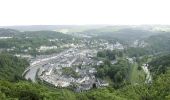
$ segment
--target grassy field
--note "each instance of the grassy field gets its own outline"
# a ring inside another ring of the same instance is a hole
[[[143,70],[141,69],[142,70],[138,70],[138,64],[136,63],[135,62],[132,66],[131,70],[130,81],[132,84],[136,84],[140,83],[145,82],[145,74]]]

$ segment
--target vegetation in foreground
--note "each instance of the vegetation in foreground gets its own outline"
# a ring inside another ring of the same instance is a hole
[[[162,72],[161,73],[161,69],[158,76],[154,79],[152,84],[147,84],[143,83],[134,85],[130,84],[126,84],[122,87],[116,89],[112,87],[103,88],[93,89],[89,91],[80,93],[76,93],[70,90],[66,89],[54,89],[48,88],[43,85],[30,83],[31,82],[25,81],[11,82],[7,80],[16,79],[11,76],[5,78],[7,79],[5,79],[1,78],[0,83],[0,99],[3,100],[104,100],[102,99],[109,100],[169,100],[170,98],[170,86],[169,88],[170,80],[170,71]],[[13,60],[15,60],[15,64],[17,64],[16,70],[21,69],[21,72],[23,69],[19,67],[23,66],[23,60],[23,59],[12,57],[14,56],[2,54],[0,55],[1,61],[1,69],[5,67],[10,70],[11,69],[16,65],[11,66],[11,65],[7,63],[13,62]],[[156,58],[157,61],[161,61],[163,57],[165,58],[163,59],[169,58],[170,54],[169,56],[163,56],[161,58]],[[167,68],[169,66],[169,62],[167,59],[166,62],[157,64],[159,66],[161,66],[161,64],[167,64]],[[9,70],[5,70],[0,72],[0,74],[5,74]],[[17,75],[18,74],[17,70],[14,75],[16,74]],[[157,70],[157,67],[155,67],[155,70]],[[26,66],[27,64],[28,63],[24,63]],[[3,63],[5,66],[2,66]],[[9,59],[7,60],[4,59]],[[154,59],[153,62],[155,61]]]

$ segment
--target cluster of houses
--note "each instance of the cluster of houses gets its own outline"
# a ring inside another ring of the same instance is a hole
[[[52,85],[56,87],[71,87],[69,86],[75,87],[75,91],[79,92],[88,90],[92,88],[110,85],[106,82],[95,77],[95,73],[98,71],[92,66],[103,64],[103,61],[97,61],[97,59],[92,58],[96,57],[97,51],[105,49],[123,49],[123,45],[118,42],[114,44],[108,43],[108,41],[102,40],[89,40],[85,39],[81,41],[80,40],[80,44],[74,44],[70,43],[69,45],[69,49],[62,51],[61,53],[48,55],[42,55],[36,56],[36,59],[31,60],[30,66],[40,66],[36,69],[39,69],[37,76],[38,78],[44,82]],[[45,50],[50,49],[54,49],[58,47],[52,47],[42,46],[39,49]],[[71,74],[67,74],[67,71],[71,72]],[[111,62],[115,64],[116,61]],[[30,67],[31,71],[32,67]],[[58,40],[54,40],[54,41],[56,41]],[[53,40],[49,40],[52,41],[53,41]],[[66,69],[65,71],[63,70]]]
[[[96,53],[95,51],[89,50],[70,49],[66,52],[60,55],[54,59],[40,67],[40,69],[38,73],[38,78],[43,81],[52,85],[56,87],[67,87],[72,86],[76,87],[75,90],[75,91],[79,92],[91,89],[92,88],[100,86],[108,86],[109,84],[103,81],[96,78],[94,74],[97,72],[95,68],[94,68],[91,66],[97,64],[97,61],[93,60],[92,57],[94,56],[93,52]],[[67,68],[72,71],[72,73],[77,75],[76,77],[71,75],[65,74],[63,71],[64,68]]]
[[[136,40],[132,43],[131,47],[142,47],[142,48],[147,46],[149,44],[147,43],[143,40]]]
[[[35,49],[39,52],[44,51],[55,49],[59,48],[56,46],[41,46],[37,49]]]

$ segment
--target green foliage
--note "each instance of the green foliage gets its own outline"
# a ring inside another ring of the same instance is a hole
[[[114,85],[112,85],[116,88],[120,88],[119,87],[123,86],[128,79],[130,65],[128,61],[126,60],[119,60],[116,64],[112,65],[109,60],[107,60],[103,62],[105,63],[97,67],[97,75],[95,76],[102,78],[106,78],[104,77],[109,76],[112,81],[113,81]]]
[[[58,89],[52,90],[54,89],[49,89],[41,85],[28,83],[29,82],[23,82],[13,83],[5,81],[0,81],[0,99],[5,100],[11,99],[22,100],[169,100],[170,94],[170,86],[169,88],[170,80],[170,72],[165,73],[167,74],[163,74],[157,77],[151,85],[146,84],[132,85],[128,85],[120,89],[114,90],[112,87],[95,89],[86,92],[80,93],[75,93],[69,90],[63,89]]]
[[[33,84],[26,82],[12,83],[5,81],[0,81],[0,95],[2,95],[2,97],[7,99],[11,98],[15,98],[21,100],[75,100],[75,98],[74,94],[71,93],[73,92],[66,90],[58,90],[60,91],[54,90],[56,91],[50,90],[42,86],[37,84]]]
[[[135,85],[136,84],[140,84],[145,82],[145,74],[140,65],[136,63],[135,63],[131,66],[130,71],[130,77],[129,77],[131,84]]]
[[[69,75],[76,78],[79,77],[78,73],[77,73],[72,69],[74,68],[67,67],[69,68],[65,67],[67,68],[62,68],[62,73],[63,75],[67,75],[68,76]]]
[[[138,48],[130,47],[126,49],[125,52],[129,57],[138,57],[143,56],[149,54],[149,50],[146,49],[148,48]]]
[[[166,54],[168,55],[159,56],[152,60],[149,64],[149,68],[152,73],[158,75],[163,73],[164,75],[170,67],[170,54]]]
[[[154,81],[150,88],[150,94],[154,100],[169,100],[170,94],[170,86],[169,88],[170,80],[170,71],[168,70],[166,74],[162,74],[158,76],[157,77],[155,81]]]
[[[25,59],[21,59],[10,55],[8,54],[0,54],[0,79],[3,80],[16,81],[22,79],[22,76],[21,76],[26,67],[30,66],[29,65],[29,64]]]
[[[146,47],[151,49],[153,53],[157,53],[169,51],[170,49],[170,44],[169,46],[170,42],[170,34],[169,33],[165,33],[163,34],[152,36],[146,39],[146,42],[150,44],[148,45],[150,46]]]
[[[128,100],[124,98],[119,95],[117,95],[115,91],[108,88],[102,88],[104,89],[99,89],[90,91],[84,94],[86,94],[88,98],[88,100]]]
[[[169,88],[170,80],[170,72],[168,72],[168,73],[160,75],[154,80],[152,84],[142,84],[132,85],[128,85],[125,87],[121,89],[117,90],[118,95],[120,95],[125,98],[132,100],[169,100],[170,92],[170,86]]]
[[[92,89],[92,90],[86,92],[80,93],[76,93],[67,89],[56,89],[48,88],[42,85],[23,81],[15,82],[4,81],[7,80],[13,79],[13,77],[7,77],[4,79],[2,76],[3,80],[0,80],[0,100],[169,100],[170,96],[170,86],[169,88],[170,80],[170,71],[168,71],[164,74],[159,75],[153,80],[152,84],[144,84],[144,83],[133,85],[128,85],[122,84],[127,77],[128,73],[129,64],[127,60],[122,60],[118,61],[115,65],[113,65],[108,61],[110,60],[105,60],[104,65],[98,66],[103,70],[105,75],[110,77],[114,82],[114,87],[119,87],[116,91],[115,89],[111,87],[105,88]],[[24,60],[5,54],[0,54],[1,58],[0,63],[3,67],[0,68],[3,68],[10,64],[12,67],[12,64],[23,65],[20,61],[24,62]],[[19,70],[23,68],[21,67],[16,67],[18,68],[14,69],[14,74],[16,70],[20,72]],[[6,67],[8,71],[12,68]],[[162,65],[168,63],[165,63],[161,62]],[[121,88],[120,88],[123,85],[125,86]],[[168,59],[170,58],[165,57]]]
[[[120,51],[116,52],[115,50],[111,51],[112,50],[103,50],[105,51],[100,51],[97,53],[97,57],[104,58],[111,60],[115,60],[117,55],[119,56],[123,56],[122,55]]]
[[[61,32],[49,31],[32,31],[20,32],[15,30],[7,29],[0,29],[0,34],[3,38],[3,36],[11,37],[13,38],[5,39],[0,39],[0,48],[6,50],[6,52],[14,54],[19,53],[30,54],[35,56],[37,54],[43,54],[47,53],[48,54],[61,51],[62,48],[58,48],[57,50],[50,50],[46,52],[42,52],[42,53],[37,51],[36,49],[43,45],[48,46],[55,46],[59,47],[63,45],[64,44],[76,42],[76,38],[74,42],[72,39],[73,37],[69,35],[60,33]],[[52,39],[55,41],[48,41]]]

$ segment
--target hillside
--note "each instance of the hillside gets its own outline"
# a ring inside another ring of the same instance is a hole
[[[170,33],[165,33],[163,34],[157,35],[148,37],[145,41],[149,44],[149,46],[152,50],[156,52],[160,52],[169,51],[170,49],[170,44],[169,46],[170,42]]]
[[[29,63],[24,59],[18,58],[8,54],[0,54],[0,80],[3,80],[16,81],[23,79],[22,76],[22,74],[25,69],[25,68],[29,66]]]
[[[20,32],[16,30],[10,29],[2,29],[4,28],[0,29],[0,52],[1,50],[3,51],[14,54],[17,53],[21,53],[33,55],[37,54],[41,54],[38,50],[41,46],[45,46],[49,47],[52,46],[56,46],[57,48],[57,50],[46,51],[49,53],[59,52],[60,50],[64,49],[63,45],[65,44],[74,43],[73,38],[76,39],[70,35],[64,34],[60,32],[50,31],[28,31]],[[44,53],[43,51],[42,53]]]

